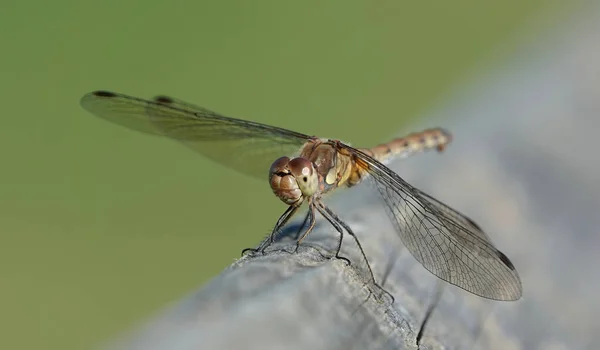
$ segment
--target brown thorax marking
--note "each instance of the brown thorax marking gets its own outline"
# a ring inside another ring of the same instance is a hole
[[[345,184],[352,173],[352,166],[353,162],[352,155],[344,149],[337,146],[338,141],[332,140],[315,138],[309,141],[302,150],[299,156],[308,159],[313,163],[321,181],[321,191],[325,193]]]

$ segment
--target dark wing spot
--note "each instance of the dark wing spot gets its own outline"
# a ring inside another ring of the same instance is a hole
[[[92,94],[99,97],[115,97],[116,95],[117,94],[108,91],[104,91],[100,90],[98,91],[94,91]]]
[[[166,104],[170,104],[174,102],[170,97],[164,96],[156,96],[153,100],[159,103]]]
[[[512,263],[506,255],[499,251],[497,251],[498,256],[503,263],[510,269],[514,271],[515,269],[514,265]]]

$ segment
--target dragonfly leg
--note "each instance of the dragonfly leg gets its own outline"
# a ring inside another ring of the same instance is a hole
[[[292,205],[287,208],[285,212],[281,215],[276,224],[274,228],[268,238],[263,241],[257,248],[247,248],[242,251],[242,256],[247,252],[256,253],[260,251],[263,255],[266,248],[273,244],[276,236],[294,214],[298,210],[299,206],[294,206]]]
[[[308,228],[307,229],[297,241],[295,251],[297,254],[300,244],[305,237],[312,231],[315,226],[316,220],[314,213],[314,207],[315,206],[311,205],[309,207],[309,211],[306,218],[305,217],[305,221],[302,226],[303,227],[305,226],[306,220],[310,218],[310,223]]]
[[[343,240],[343,229],[340,225],[336,217],[332,217],[329,212],[324,209],[328,208],[319,202],[317,209],[334,227],[340,234],[340,237],[338,241],[338,245],[336,251],[335,257],[339,259],[345,260],[349,267],[351,264],[350,260],[340,255],[341,248]]]
[[[393,258],[388,259],[381,282],[381,287],[385,286],[387,279],[391,273],[397,259],[396,255],[391,257]],[[372,295],[373,293],[374,292],[370,291],[367,297],[352,313],[353,316],[369,299]],[[395,298],[389,293],[388,293],[391,298],[391,305],[395,302]]]
[[[294,237],[295,240],[299,240],[301,234],[303,229],[306,225],[309,220],[310,220],[312,215],[314,215],[314,211],[308,210],[306,215],[302,223],[298,228]]]
[[[342,227],[352,236],[356,243],[365,261],[373,284],[378,288],[384,291],[391,299],[394,304],[395,299],[391,293],[386,290],[376,282],[375,277],[364,250],[357,237],[350,227],[326,206],[319,202],[319,211],[341,234],[336,254],[336,257],[339,258],[339,253],[341,249],[341,243],[343,236],[342,231],[343,233]],[[345,260],[349,259],[344,258]]]
[[[299,241],[302,234],[302,238],[303,237],[315,227],[315,223],[314,210],[308,210],[301,225],[298,228],[294,236],[293,240]],[[281,249],[280,251],[284,251],[290,254],[299,252],[298,251],[300,243],[297,242],[294,251],[289,251],[285,249]],[[307,227],[307,231],[303,234],[303,230],[307,225],[308,222],[310,227]]]

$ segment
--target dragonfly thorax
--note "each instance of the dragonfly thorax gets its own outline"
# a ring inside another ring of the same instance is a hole
[[[302,203],[304,199],[312,196],[317,192],[319,185],[318,175],[312,162],[304,158],[299,157],[292,159],[288,157],[281,157],[272,163],[269,173],[269,179],[270,185],[275,195],[285,203],[290,205],[294,204],[298,205]]]

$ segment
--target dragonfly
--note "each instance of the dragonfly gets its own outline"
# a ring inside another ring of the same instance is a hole
[[[82,96],[80,105],[91,114],[119,125],[147,134],[162,136],[179,141],[193,150],[233,170],[263,180],[267,179],[274,194],[288,206],[277,222],[271,234],[255,251],[261,251],[274,242],[276,235],[306,202],[308,206],[307,224],[298,238],[297,247],[315,226],[317,212],[329,221],[340,234],[336,255],[339,259],[344,229],[356,242],[366,260],[366,255],[355,233],[322,200],[324,195],[343,187],[351,188],[367,179],[377,189],[397,234],[404,245],[416,260],[435,276],[480,297],[504,301],[518,300],[522,295],[522,286],[518,273],[509,258],[494,246],[490,238],[474,221],[440,201],[411,185],[385,165],[395,158],[407,157],[429,149],[443,150],[453,137],[442,128],[429,129],[370,148],[356,148],[335,139],[322,138],[256,122],[228,117],[202,107],[166,96],[159,96],[148,100],[108,91],[95,91]],[[367,263],[372,278],[375,283],[373,271]]]

